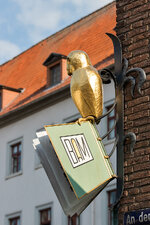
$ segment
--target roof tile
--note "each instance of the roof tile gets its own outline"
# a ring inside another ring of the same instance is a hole
[[[113,46],[111,41],[105,34],[106,32],[115,33],[114,30],[116,23],[116,14],[115,1],[105,7],[87,16],[73,24],[45,39],[6,63],[0,66],[0,85],[3,85],[18,89],[19,88],[23,88],[24,92],[20,93],[14,101],[4,109],[0,112],[0,116],[5,114],[33,101],[64,86],[69,84],[70,80],[70,77],[66,76],[60,84],[48,89],[45,89],[47,81],[47,70],[43,63],[49,56],[53,52],[59,53],[64,55],[68,55],[71,51],[79,49],[85,51],[89,56],[93,65],[96,65],[97,69],[103,68],[113,63]]]

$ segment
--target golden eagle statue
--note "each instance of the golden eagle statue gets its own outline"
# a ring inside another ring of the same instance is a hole
[[[96,121],[98,124],[98,118],[102,115],[103,109],[103,95],[102,80],[96,69],[93,67],[88,56],[84,51],[76,50],[77,51],[72,51],[67,57],[67,71],[69,76],[70,74],[71,78],[71,85],[70,83],[71,94],[72,98],[82,117],[83,118],[80,118],[78,122],[89,120],[92,120],[92,122]]]

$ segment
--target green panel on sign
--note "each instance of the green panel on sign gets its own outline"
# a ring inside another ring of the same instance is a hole
[[[98,136],[98,131],[94,125],[87,121],[82,123],[79,125],[75,123],[49,126],[45,126],[48,135],[52,143],[58,158],[67,177],[69,182],[73,189],[78,199],[82,197],[96,188],[101,185],[108,181],[114,177],[114,173],[112,169],[108,159],[105,158],[106,153],[102,141],[97,140]]]

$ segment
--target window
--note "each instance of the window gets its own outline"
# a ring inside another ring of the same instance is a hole
[[[11,173],[16,173],[20,171],[21,169],[21,157],[22,147],[22,143],[20,142],[12,145],[11,146]]]
[[[108,114],[107,119],[107,132],[113,127],[115,123],[116,115],[115,109],[110,113]],[[116,129],[113,129],[109,135],[108,134],[108,138],[109,140],[115,138],[116,136]],[[109,111],[112,106],[113,105],[107,107],[107,111]]]
[[[62,79],[63,81],[67,74],[66,66],[66,62],[67,56],[58,53],[52,52],[44,62],[43,65],[47,67],[47,87],[51,87],[61,82]]]
[[[68,217],[68,225],[79,225],[80,223],[80,217],[76,215],[75,215],[71,217]]]
[[[117,223],[117,212],[114,211],[112,207],[115,202],[116,198],[116,190],[112,190],[108,192],[108,211],[109,209],[108,213],[108,217],[109,223],[107,224],[112,225],[116,225]]]
[[[51,208],[47,208],[47,209],[40,210],[40,225],[51,225]]]
[[[50,86],[53,86],[59,83],[60,83],[61,79],[61,70],[60,63],[59,63],[51,67],[50,68]]]
[[[7,164],[6,173],[6,179],[19,175],[23,174],[22,173],[22,162],[23,140],[24,139],[20,138],[18,139],[17,139],[8,143],[7,150],[7,161],[6,166]]]
[[[21,212],[17,212],[12,214],[6,215],[5,220],[5,225],[21,225]]]
[[[9,221],[9,225],[20,225],[20,217],[15,217],[17,218],[10,218]]]
[[[52,225],[52,218],[53,214],[52,216],[53,212],[52,209],[53,209],[52,207],[53,203],[49,203],[47,204],[41,205],[36,207],[36,211],[35,224],[40,225]]]

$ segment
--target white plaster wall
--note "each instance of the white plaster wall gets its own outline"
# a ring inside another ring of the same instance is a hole
[[[35,169],[35,154],[34,150],[32,146],[32,140],[35,136],[36,131],[41,128],[45,125],[58,123],[62,123],[64,119],[74,115],[78,113],[76,108],[71,99],[67,99],[40,111],[14,123],[1,129],[0,130],[0,225],[6,225],[5,216],[13,213],[21,211],[22,225],[37,225],[36,214],[36,207],[49,203],[53,204],[52,205],[52,225],[66,225],[67,221],[66,217],[62,211],[61,207],[50,184],[45,172],[43,168]],[[105,189],[88,207],[82,214],[80,220],[82,225],[107,225],[107,194]],[[6,179],[7,157],[7,143],[21,137],[23,137],[23,148],[22,175],[16,176],[10,179]],[[104,90],[104,99],[107,103],[109,100],[114,98],[113,89],[111,85],[107,85]],[[102,133],[105,133],[106,129],[106,125],[103,121],[101,124]],[[107,190],[115,188],[115,182],[111,183],[113,184],[108,185]],[[114,163],[115,160],[115,156],[111,162]],[[109,151],[110,146],[107,144],[107,148]]]
[[[4,223],[4,215],[19,211],[22,211],[22,224],[25,225],[35,224],[35,220],[34,216],[35,212],[35,206],[42,205],[46,203],[52,202],[53,206],[53,224],[61,224],[62,211],[57,199],[46,175],[43,169],[35,169],[35,153],[32,146],[32,139],[35,138],[35,132],[44,125],[54,123],[61,123],[64,118],[70,116],[70,114],[78,113],[70,99],[68,99],[58,104],[43,110],[17,122],[0,130],[0,195],[0,217],[1,225],[5,224]],[[23,138],[23,148],[22,175],[11,178],[6,180],[6,171],[7,143],[22,136]]]

